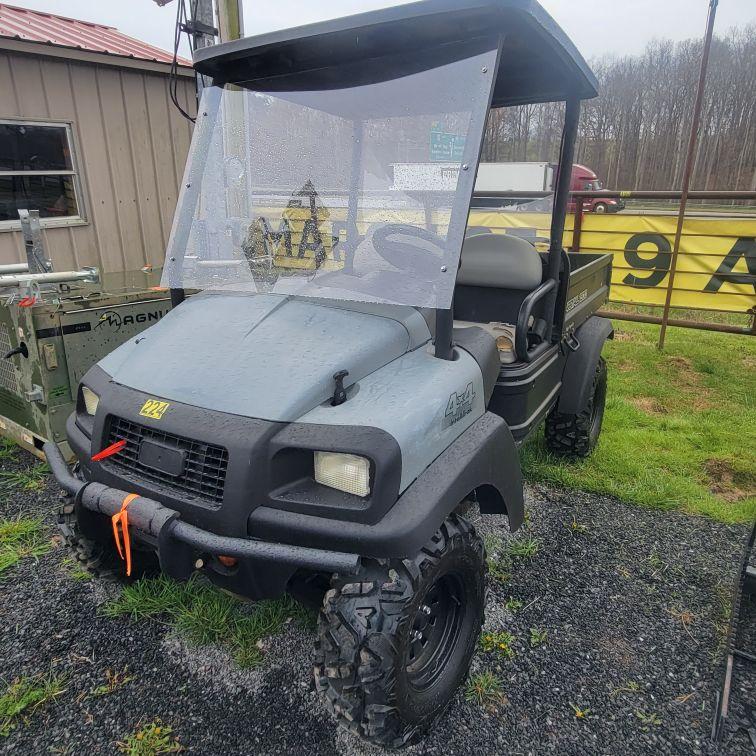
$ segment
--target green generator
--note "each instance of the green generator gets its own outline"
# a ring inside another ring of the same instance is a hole
[[[49,440],[56,442],[68,459],[71,455],[66,439],[65,422],[75,407],[77,386],[84,373],[95,363],[118,346],[159,320],[171,308],[169,291],[159,288],[159,272],[150,270],[99,275],[92,268],[70,273],[67,281],[51,280],[66,277],[64,273],[43,273],[36,276],[43,283],[30,285],[28,272],[11,270],[14,266],[1,266],[0,277],[0,434],[42,458],[42,445]]]

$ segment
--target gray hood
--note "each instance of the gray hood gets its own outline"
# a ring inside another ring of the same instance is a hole
[[[135,340],[122,345],[99,363],[115,382],[158,397],[217,411],[275,421],[294,421],[332,396],[334,388],[333,374],[342,369],[350,371],[345,383],[348,387],[431,338],[424,318],[414,308],[325,302],[290,298],[277,295],[245,295],[210,293],[192,296]]]

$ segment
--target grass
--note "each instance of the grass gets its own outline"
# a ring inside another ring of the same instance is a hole
[[[311,621],[310,613],[288,596],[277,600],[267,600],[248,605],[198,579],[178,583],[162,575],[156,578],[143,579],[124,587],[119,597],[104,606],[103,613],[109,617],[128,616],[134,620],[147,619],[162,620],[173,626],[194,645],[221,644],[228,647],[238,664],[243,667],[258,666],[262,661],[262,648],[265,638],[278,633],[290,618],[295,618],[306,624]]]
[[[17,453],[20,449],[20,447],[11,441],[4,439],[0,439],[0,461],[16,459]]]
[[[0,737],[7,737],[18,724],[41,707],[53,700],[64,692],[64,678],[50,674],[42,676],[17,678],[7,687],[0,697]]]
[[[648,713],[639,710],[635,712],[635,714],[641,724],[644,731],[648,731],[652,727],[660,726],[663,722],[655,712]]]
[[[13,489],[27,491],[36,491],[42,489],[45,483],[45,480],[50,471],[46,464],[37,465],[24,470],[4,471],[0,471],[0,488],[6,489]]]
[[[487,535],[485,539],[487,558],[488,573],[490,578],[496,582],[501,583],[505,583],[510,579],[511,561],[507,553],[505,544],[502,538],[496,535]]]
[[[178,753],[185,750],[173,733],[173,728],[163,724],[161,720],[157,719],[145,725],[139,725],[139,729],[130,735],[122,742],[116,744],[119,750],[129,756],[156,756],[160,754]]]
[[[72,557],[65,557],[62,562],[64,568],[69,577],[73,580],[79,582],[85,582],[93,579],[93,574],[84,568],[78,560]]]
[[[516,640],[515,636],[505,630],[498,632],[492,632],[484,633],[481,637],[481,646],[484,652],[495,652],[498,656],[509,659],[513,658],[515,654],[513,646]]]
[[[546,643],[547,639],[547,630],[543,629],[535,628],[530,628],[529,632],[530,636],[530,647],[537,647],[542,645]]]
[[[475,703],[486,708],[492,709],[505,702],[502,683],[499,677],[492,672],[487,671],[471,675],[467,683],[465,693],[465,697],[468,702]]]
[[[532,558],[538,552],[539,546],[538,540],[532,537],[523,537],[510,541],[508,545],[508,552],[511,558],[523,559]]]
[[[658,326],[615,321],[616,339],[603,350],[609,364],[609,388],[602,437],[591,458],[575,462],[561,460],[548,453],[541,433],[525,446],[523,453],[524,473],[529,480],[614,496],[622,500],[660,509],[678,509],[729,523],[750,522],[756,515],[756,474],[753,463],[753,450],[756,446],[756,338],[673,328],[668,330],[666,351],[657,351]]]
[[[29,557],[37,558],[48,552],[51,548],[51,542],[45,535],[41,519],[22,518],[12,520],[0,519],[0,580],[6,571],[18,563],[21,559]]]

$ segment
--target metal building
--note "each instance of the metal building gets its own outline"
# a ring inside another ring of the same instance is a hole
[[[95,266],[106,272],[138,269],[147,264],[161,265],[191,136],[191,126],[170,103],[168,88],[171,54],[129,37],[110,27],[0,4],[0,264],[26,260],[17,209],[40,209],[46,249],[58,270]],[[195,112],[193,72],[187,60],[178,65],[178,98],[185,110]]]

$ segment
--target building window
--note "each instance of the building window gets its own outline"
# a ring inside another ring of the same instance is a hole
[[[68,222],[82,219],[80,187],[73,147],[70,124],[0,120],[0,227],[18,226],[18,209],[38,210],[44,226]]]

